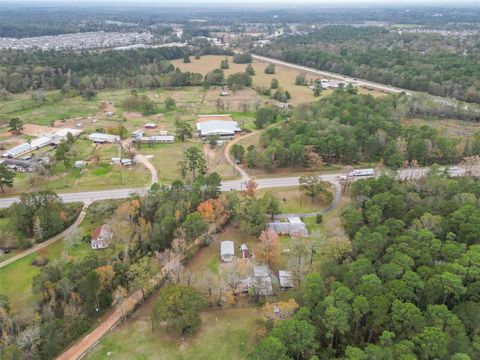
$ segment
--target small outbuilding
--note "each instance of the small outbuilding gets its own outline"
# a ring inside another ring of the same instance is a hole
[[[149,129],[153,129],[157,128],[158,125],[154,123],[148,123],[144,125],[144,128]]]
[[[76,162],[75,160],[74,167],[77,168],[82,168],[86,166],[86,161],[82,160],[77,160]]]
[[[232,241],[222,241],[221,244],[221,261],[224,262],[232,262],[234,258],[235,254],[234,253],[234,242]]]
[[[279,273],[279,281],[280,287],[284,290],[295,287],[293,285],[293,279],[292,274],[290,271],[280,270]]]
[[[273,294],[272,279],[270,273],[270,269],[265,265],[254,266],[253,270],[254,276],[254,280],[252,285],[254,286],[254,291],[256,291],[258,295],[263,296],[269,296]]]
[[[144,133],[145,132],[141,129],[140,129],[133,131],[131,135],[133,137],[131,138],[137,139],[143,137]]]
[[[244,243],[243,242],[240,246],[240,250],[242,258],[244,259],[248,259],[250,257],[249,250],[246,244]]]

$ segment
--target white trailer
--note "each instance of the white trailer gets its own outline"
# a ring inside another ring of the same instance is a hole
[[[363,177],[374,176],[375,174],[374,169],[370,169],[357,169],[349,173],[349,176],[356,177]]]

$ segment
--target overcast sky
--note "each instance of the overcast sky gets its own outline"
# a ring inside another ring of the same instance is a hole
[[[480,0],[294,0],[261,0],[197,0],[85,0],[81,2],[73,0],[0,0],[0,7],[2,4],[11,6],[17,4],[37,4],[60,5],[65,4],[83,6],[87,4],[111,4],[134,5],[134,6],[143,5],[157,6],[194,5],[192,6],[219,4],[228,6],[249,5],[255,5],[259,7],[277,5],[290,6],[313,5],[333,7],[351,6],[354,5],[358,6],[379,5],[400,6],[404,5],[411,6],[461,6],[468,5],[480,6]]]

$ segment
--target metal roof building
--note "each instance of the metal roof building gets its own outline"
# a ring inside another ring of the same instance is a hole
[[[198,134],[202,137],[213,135],[217,135],[225,137],[233,137],[236,132],[240,132],[241,130],[237,122],[233,121],[230,115],[199,115],[197,125],[196,123]]]
[[[275,222],[269,223],[268,227],[272,230],[279,234],[286,234],[292,236],[308,236],[308,231],[304,222],[298,217],[289,217],[286,222]]]
[[[293,283],[292,273],[290,271],[280,270],[279,271],[279,283],[281,288],[284,289],[291,288],[294,286]]]
[[[53,139],[51,137],[43,136],[33,140],[29,143],[26,142],[8,150],[2,154],[2,157],[12,158],[13,157],[19,156],[38,149],[45,146],[53,143]]]
[[[117,135],[108,134],[102,133],[93,133],[89,135],[89,140],[100,143],[114,143],[120,141],[120,137]]]
[[[269,296],[273,294],[272,277],[271,279],[269,267],[265,265],[263,265],[253,267],[254,279],[254,284],[252,284],[256,289],[258,291],[258,295],[263,296]]]
[[[170,143],[174,142],[175,137],[172,135],[153,135],[151,136],[143,136],[136,139],[138,141],[146,143]]]
[[[224,262],[229,262],[233,261],[234,255],[234,242],[232,241],[222,241],[221,243],[221,247],[220,251],[221,255],[221,260]]]

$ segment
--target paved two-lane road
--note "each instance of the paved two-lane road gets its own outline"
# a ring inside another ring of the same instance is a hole
[[[59,194],[63,201],[67,203],[76,202],[82,202],[88,205],[94,201],[98,200],[117,199],[121,199],[126,198],[133,194],[144,195],[148,191],[144,188],[127,188],[125,189],[95,191],[77,192]],[[256,179],[259,188],[269,188],[295,186],[299,184],[299,176],[293,176],[291,177],[265,178]],[[403,169],[398,172],[398,177],[402,179],[417,178],[421,178],[428,172],[429,168],[416,168],[414,169]],[[241,190],[245,189],[245,180],[233,180],[223,181],[221,185],[221,191]],[[322,180],[328,181],[337,184],[339,176],[346,175],[342,172],[337,173],[321,174],[320,176]],[[5,208],[18,201],[18,197],[11,197],[7,198],[0,198],[0,208]],[[459,170],[465,172],[461,169]]]

